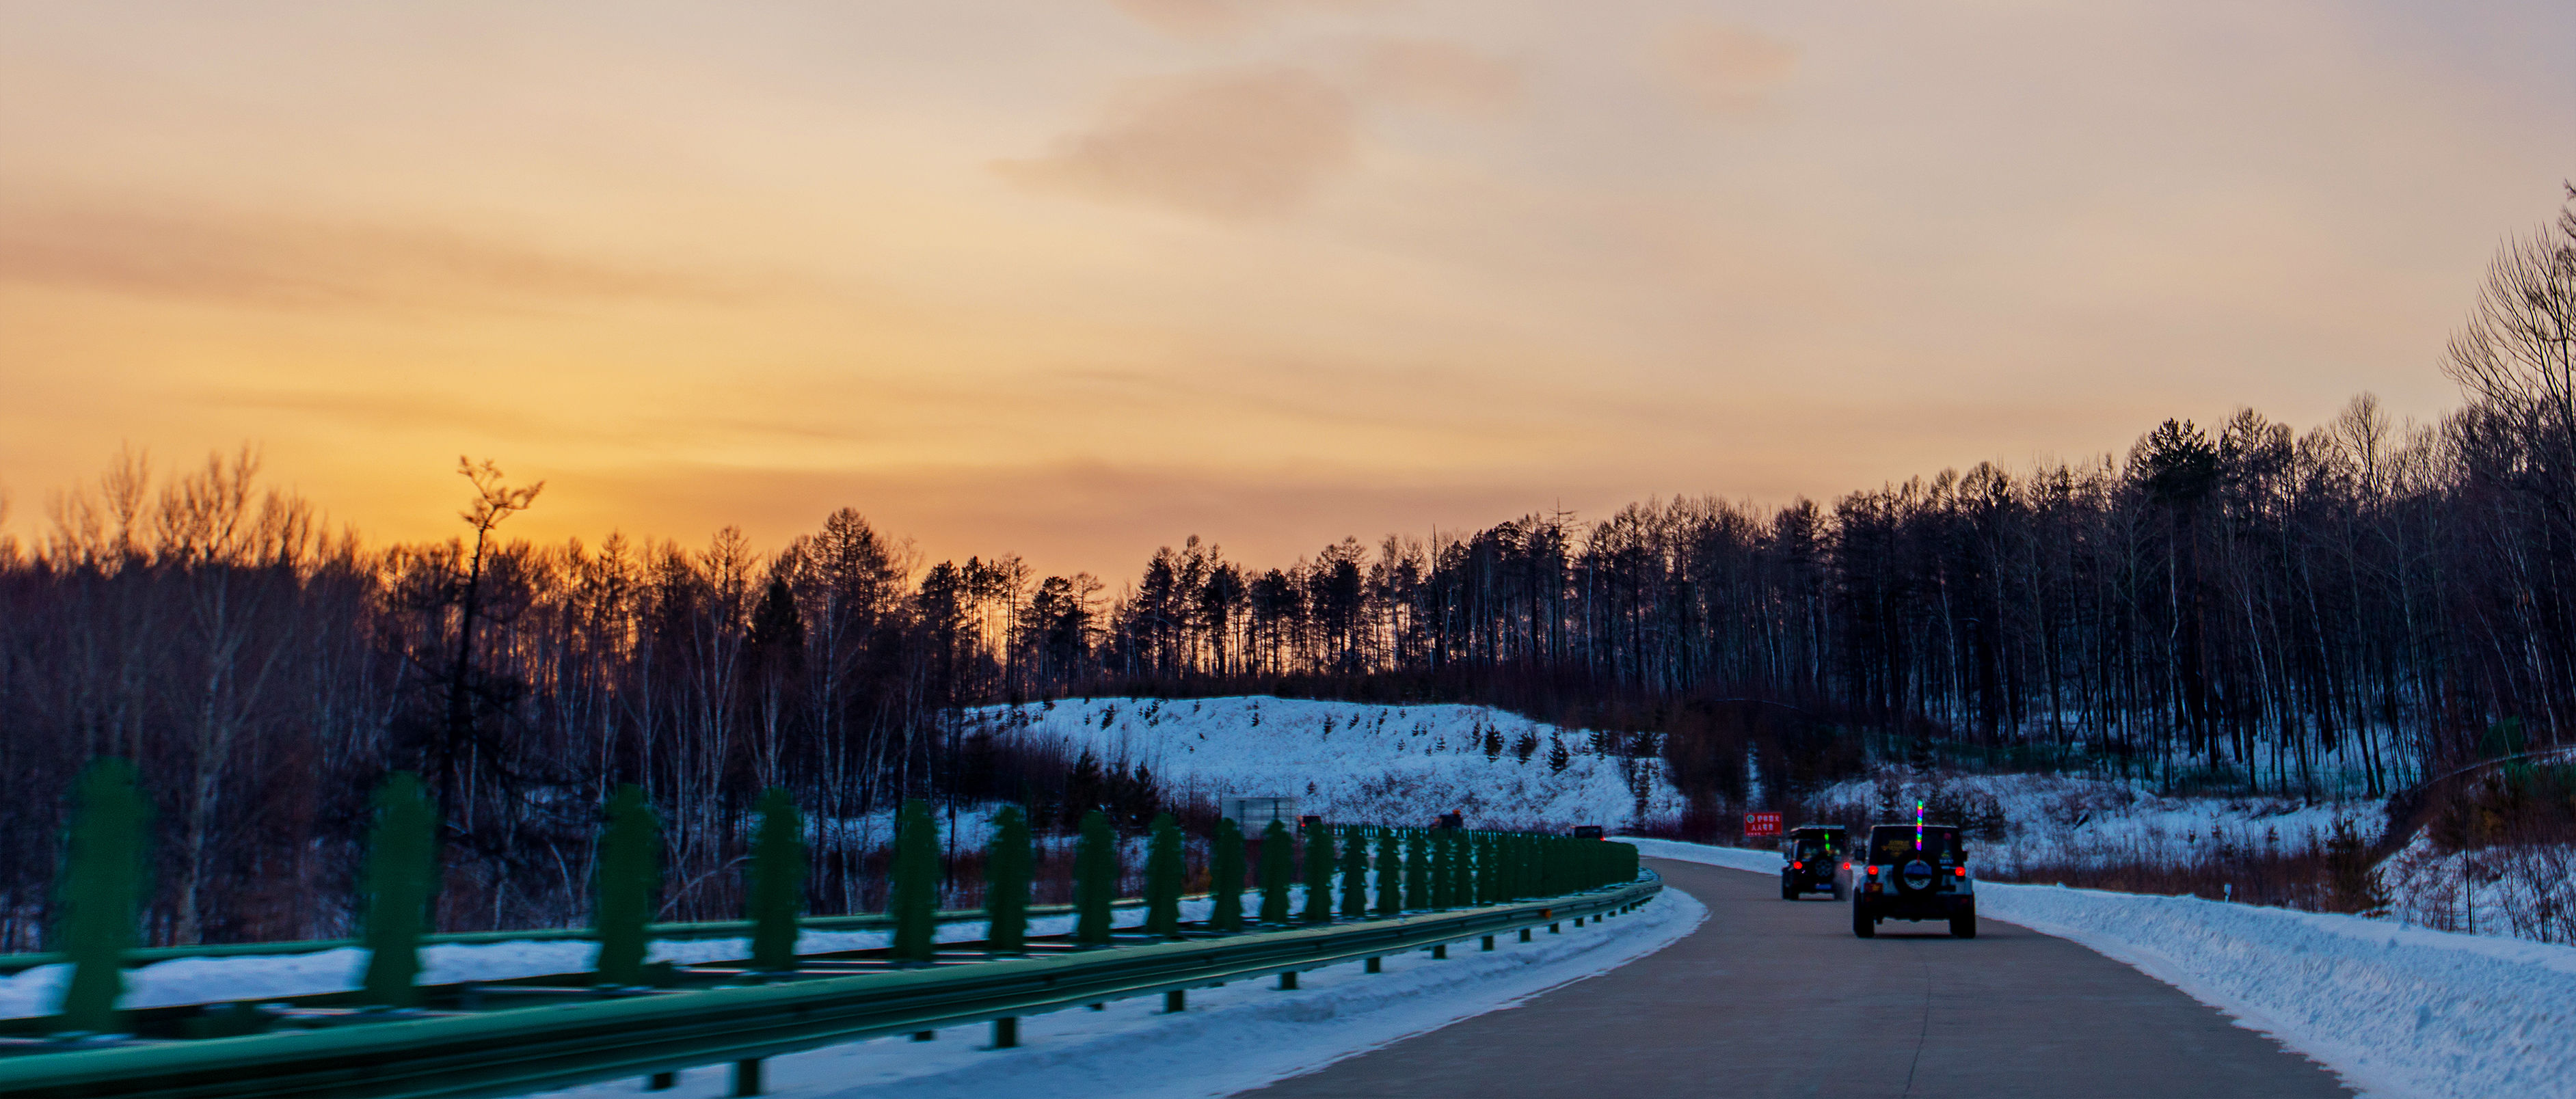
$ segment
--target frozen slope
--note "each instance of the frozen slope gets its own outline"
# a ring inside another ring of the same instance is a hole
[[[1593,733],[1559,728],[1486,707],[1455,705],[1383,706],[1259,697],[1184,700],[1121,698],[1067,700],[978,711],[998,735],[1054,739],[1077,752],[1087,748],[1111,764],[1145,766],[1166,789],[1208,796],[1281,796],[1297,798],[1299,811],[1342,821],[1427,824],[1436,812],[1458,810],[1473,828],[1561,830],[1580,823],[1622,827],[1678,814],[1682,806],[1657,757],[1596,753]]]

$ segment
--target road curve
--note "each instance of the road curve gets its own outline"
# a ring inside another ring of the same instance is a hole
[[[2110,1099],[2114,1097],[2316,1097],[2352,1095],[2332,1074],[2160,982],[2076,944],[1987,919],[1975,940],[1949,939],[1946,924],[1886,922],[1872,941],[1851,935],[1847,907],[1820,898],[1784,903],[1767,875],[1651,859],[1668,883],[1708,905],[1706,924],[1658,953],[1534,998],[1519,1007],[1478,1016],[1245,1094],[1270,1099],[1467,1099],[1471,1097],[1621,1099],[1758,1096]]]

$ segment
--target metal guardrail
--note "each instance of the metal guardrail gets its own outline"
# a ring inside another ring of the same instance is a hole
[[[296,955],[342,949],[364,949],[361,940],[340,939],[136,948],[126,953],[128,967],[138,967],[171,960]],[[446,944],[482,945],[523,942],[589,941],[597,937],[593,928],[574,928],[434,933],[421,936],[422,947]],[[750,937],[754,924],[749,920],[652,924],[647,931],[653,941],[686,941]],[[839,932],[892,929],[896,919],[881,912],[841,916],[803,917],[799,924],[801,931]],[[64,963],[67,959],[55,952],[0,954],[0,977],[47,965]],[[984,922],[988,917],[981,909],[943,910],[933,917],[940,924]],[[1031,905],[1027,911],[1029,919],[1074,915],[1073,905]],[[1146,902],[1139,897],[1115,901],[1112,907],[1122,910],[1141,908]],[[1204,899],[1205,894],[1193,894],[1184,899]]]
[[[1332,925],[923,969],[361,1024],[326,1029],[0,1058],[0,1096],[58,1099],[323,1099],[456,1099],[517,1094],[733,1062],[736,1095],[757,1094],[761,1059],[861,1039],[994,1022],[1089,1004],[1311,969],[1632,908],[1661,891],[1661,880],[1648,872],[1635,882],[1549,899]]]

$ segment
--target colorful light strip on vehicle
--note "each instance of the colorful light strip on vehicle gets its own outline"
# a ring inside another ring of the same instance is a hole
[[[1923,849],[1923,837],[1925,806],[1925,801],[1918,799],[1917,806],[1917,817],[1915,828],[1914,849],[1919,852]]]

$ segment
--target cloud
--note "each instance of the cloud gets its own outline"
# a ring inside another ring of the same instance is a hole
[[[1787,81],[1794,72],[1801,51],[1794,45],[1742,28],[1706,23],[1686,23],[1675,28],[1655,45],[1655,58],[1664,74],[1691,103],[1714,114],[1728,115],[1742,114],[1760,106],[1772,91]]]
[[[1358,84],[1371,95],[1474,115],[1494,115],[1514,106],[1522,95],[1524,79],[1520,64],[1492,57],[1452,43],[1428,40],[1387,39],[1370,43],[1363,49],[1357,65]]]
[[[1330,174],[1348,164],[1356,151],[1355,108],[1346,94],[1302,70],[1269,68],[1205,73],[1159,87],[1116,108],[1094,130],[1065,140],[1053,154],[1034,160],[1000,162],[995,168],[1020,185],[1105,200],[1161,205],[1227,218],[1282,216],[1303,204]]]
[[[1356,10],[1384,6],[1385,0],[1110,0],[1117,7],[1133,17],[1166,32],[1187,38],[1208,38],[1232,33],[1254,22],[1295,9]]]
[[[730,297],[731,291],[710,280],[675,272],[578,260],[460,232],[332,223],[278,215],[199,209],[143,209],[0,201],[0,282],[73,288],[121,295],[176,297],[279,307],[311,308],[362,305],[524,306],[533,300]]]

